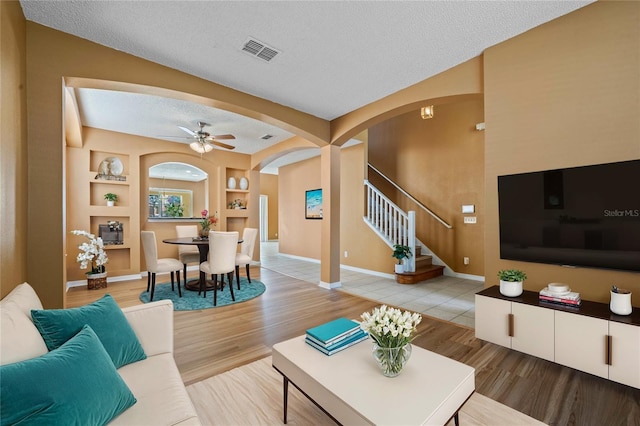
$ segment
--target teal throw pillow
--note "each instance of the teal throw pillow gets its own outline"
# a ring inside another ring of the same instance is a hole
[[[80,332],[60,347],[39,357],[6,365],[0,367],[0,419],[2,425],[16,424],[25,425],[52,425],[56,424],[77,425],[103,425],[136,403],[136,399],[116,370],[109,356],[94,331],[88,326],[84,326]]]
[[[31,313],[33,321],[43,338],[49,350],[56,349],[80,331],[85,324],[89,325],[93,329],[111,358],[116,368],[141,360],[146,359],[146,355],[138,339],[123,313],[113,298],[108,294],[99,300],[91,304],[76,308],[45,310],[32,310]]]

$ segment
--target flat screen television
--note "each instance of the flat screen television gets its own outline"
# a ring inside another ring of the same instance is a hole
[[[501,176],[498,177],[500,250],[500,257],[504,259],[582,267],[600,268],[640,272],[640,160],[621,162]]]

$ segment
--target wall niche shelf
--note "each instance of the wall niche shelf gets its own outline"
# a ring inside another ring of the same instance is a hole
[[[109,245],[104,245],[104,249],[107,250],[114,250],[125,249],[129,249],[132,247],[128,244],[111,244]]]
[[[249,216],[248,209],[227,209],[226,212],[226,216],[230,218],[245,218]]]
[[[240,181],[242,178],[249,179],[250,172],[249,170],[234,168],[224,168],[224,173],[222,177],[221,182],[224,187],[223,194],[223,206],[221,219],[224,220],[224,228],[228,231],[237,231],[242,235],[243,229],[247,226],[247,222],[249,217],[249,208],[248,203],[250,196],[251,186],[247,189],[240,189]],[[243,205],[248,208],[242,209],[229,209],[228,207],[235,199],[239,199]],[[235,179],[236,183],[236,188],[227,188],[230,177]]]

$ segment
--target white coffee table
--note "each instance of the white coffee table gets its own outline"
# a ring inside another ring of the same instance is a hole
[[[327,356],[306,344],[303,335],[274,345],[272,352],[272,366],[283,375],[284,401],[284,423],[287,424],[287,406],[288,384],[290,382],[339,424],[349,425],[364,424],[389,425],[419,425],[446,424],[452,417],[458,425],[458,411],[475,390],[475,372],[474,368],[418,347],[414,345],[411,357],[400,375],[394,378],[388,378],[382,375],[372,355],[372,340],[366,340],[331,356]]]

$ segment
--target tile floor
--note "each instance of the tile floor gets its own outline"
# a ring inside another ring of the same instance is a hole
[[[452,277],[444,276],[412,285],[401,285],[391,279],[341,268],[341,279],[342,287],[335,290],[345,292],[392,305],[473,328],[475,323],[475,315],[474,294],[484,288],[484,282]],[[277,241],[261,242],[261,266],[268,269],[309,282],[316,285],[320,282],[320,263],[279,254]]]

